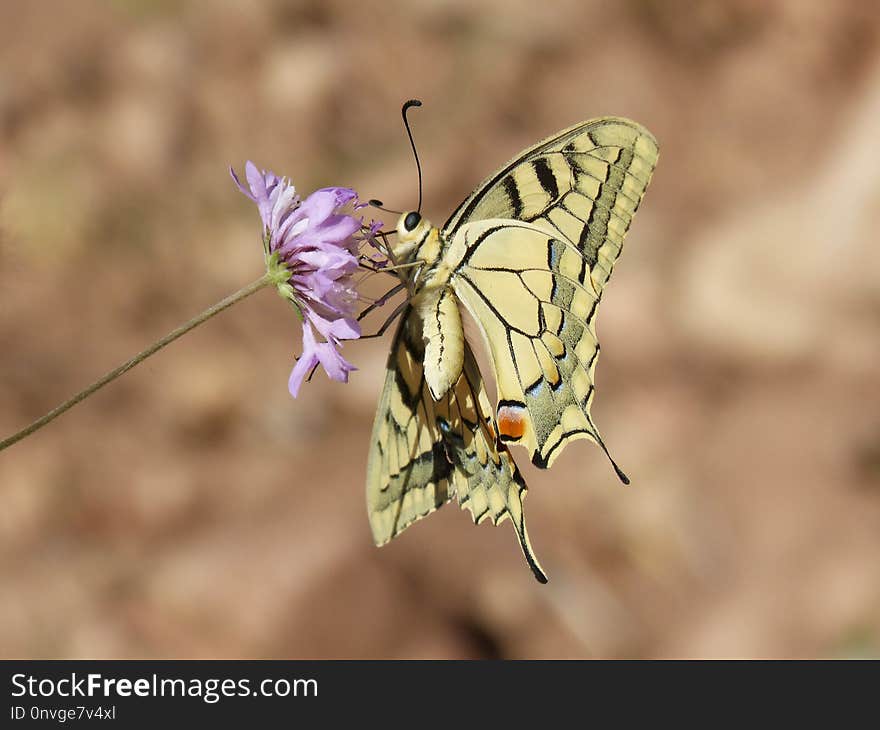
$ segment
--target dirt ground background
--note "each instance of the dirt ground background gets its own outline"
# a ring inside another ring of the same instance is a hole
[[[280,299],[264,291],[188,336],[31,438],[0,454],[0,651],[3,657],[740,657],[877,656],[880,652],[880,189],[880,12],[863,2],[531,2],[527,0],[388,3],[83,2],[3,3],[0,7],[0,435],[13,432],[179,323],[262,273],[256,211],[232,186],[226,168],[249,159],[292,177],[300,190],[347,184],[396,208],[415,205],[416,179],[398,105],[416,95],[426,104],[412,115],[426,177],[424,212],[438,224],[480,179],[523,147],[580,119],[623,114],[644,123],[661,141],[661,160],[598,316],[602,348],[594,416],[633,486],[622,488],[599,450],[582,441],[568,448],[551,471],[539,472],[518,454],[531,488],[526,505],[533,542],[552,581],[543,588],[531,578],[509,526],[477,526],[451,504],[379,551],[371,543],[364,505],[365,458],[389,339],[351,344],[344,352],[360,368],[346,387],[318,375],[295,402],[285,390],[300,328]]]

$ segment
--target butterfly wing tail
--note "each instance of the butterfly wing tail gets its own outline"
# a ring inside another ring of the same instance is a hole
[[[523,503],[527,487],[507,447],[499,441],[491,412],[491,408],[479,370],[470,347],[465,345],[463,372],[457,384],[437,406],[441,417],[440,424],[449,447],[448,452],[454,464],[455,492],[462,508],[470,511],[475,524],[490,518],[495,525],[510,517],[527,563],[539,582],[546,583],[548,579],[537,558],[531,545],[525,523]]]
[[[521,485],[521,490],[518,490],[516,498],[512,498],[513,488],[509,490],[512,497],[508,499],[508,511],[523,553],[528,564],[538,582],[544,584],[548,583],[548,578],[537,558],[531,545],[525,523],[522,502],[526,489],[525,483],[517,469],[514,474],[515,481]]]

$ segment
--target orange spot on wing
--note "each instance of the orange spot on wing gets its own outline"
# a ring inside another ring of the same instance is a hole
[[[513,406],[505,405],[498,408],[497,419],[499,434],[504,437],[512,439],[519,439],[525,434],[525,418],[524,409],[518,406]]]

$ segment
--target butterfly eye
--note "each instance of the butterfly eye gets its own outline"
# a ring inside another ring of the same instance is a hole
[[[421,215],[417,212],[411,212],[406,215],[404,222],[404,227],[408,232],[413,231],[417,227],[421,220]]]

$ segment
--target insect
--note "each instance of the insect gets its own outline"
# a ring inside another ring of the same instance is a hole
[[[489,518],[496,524],[510,518],[527,563],[540,583],[548,580],[530,544],[523,512],[526,485],[508,449],[513,444],[527,448],[535,465],[548,469],[570,441],[586,438],[601,446],[624,484],[629,481],[611,458],[590,415],[598,347],[595,328],[596,310],[633,217],[646,190],[658,158],[658,142],[644,127],[627,119],[606,117],[578,123],[528,148],[488,178],[458,206],[443,226],[437,228],[421,215],[421,172],[419,168],[419,210],[401,214],[396,229],[397,239],[387,252],[408,295],[391,347],[384,384],[373,428],[367,475],[367,512],[375,544],[384,544],[455,496],[477,523]],[[476,322],[490,357],[498,393],[494,409],[462,325],[462,306]],[[403,116],[412,143],[406,110],[421,103],[413,100],[404,105]]]

